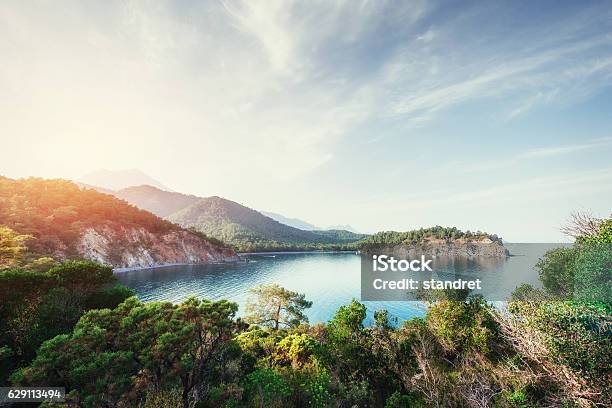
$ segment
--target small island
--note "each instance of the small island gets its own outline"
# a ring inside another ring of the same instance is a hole
[[[502,239],[496,235],[480,232],[462,231],[454,227],[446,227],[437,226],[429,228],[423,228],[406,232],[386,231],[377,233],[360,242],[361,252],[365,254],[384,253],[396,255],[403,258],[411,258],[416,256],[460,258],[472,259],[477,258],[505,258],[510,255],[509,251],[504,247]]]

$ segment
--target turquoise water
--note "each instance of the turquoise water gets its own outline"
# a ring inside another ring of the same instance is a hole
[[[351,299],[360,297],[360,256],[350,253],[306,253],[296,254],[286,253],[273,255],[247,255],[248,262],[220,265],[199,265],[171,266],[125,272],[117,275],[120,282],[134,289],[138,297],[144,301],[163,301],[179,302],[191,296],[215,300],[227,299],[238,303],[242,312],[251,288],[259,284],[276,283],[288,289],[306,294],[306,298],[314,303],[307,313],[311,323],[329,320],[340,306],[350,303]],[[517,286],[517,282],[526,282],[538,285],[537,274],[533,268],[538,259],[550,248],[560,246],[556,244],[505,244],[514,256],[499,262],[464,264],[459,265],[461,275],[468,276],[477,269],[491,275],[499,276],[499,285],[511,289]],[[364,302],[368,309],[368,320],[372,318],[373,311],[386,308],[392,316],[402,320],[425,315],[425,307],[421,302]]]

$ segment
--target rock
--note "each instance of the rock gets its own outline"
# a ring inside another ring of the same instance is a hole
[[[509,251],[505,248],[501,242],[488,239],[474,240],[458,239],[456,240],[426,240],[416,243],[405,243],[397,245],[392,245],[370,246],[361,251],[365,254],[392,254],[403,259],[414,258],[421,255],[428,257],[434,257],[465,258],[469,259],[478,258],[505,258],[509,256]]]
[[[233,250],[216,245],[188,231],[182,230],[176,230],[161,234],[152,233],[143,228],[131,227],[124,227],[118,230],[107,227],[87,228],[77,242],[77,252],[81,257],[119,268],[126,268],[149,267],[167,264],[193,264],[235,261],[239,259]]]

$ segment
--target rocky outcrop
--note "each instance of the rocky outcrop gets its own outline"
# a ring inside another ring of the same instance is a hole
[[[472,259],[479,258],[505,258],[510,255],[509,252],[500,241],[494,241],[490,239],[471,240],[469,239],[444,240],[429,239],[421,242],[413,243],[404,243],[396,245],[383,245],[369,246],[362,249],[362,253],[367,254],[391,254],[403,259],[408,259],[423,255],[430,258],[437,257],[460,258]]]
[[[77,252],[84,258],[111,265],[117,268],[151,267],[167,264],[192,264],[226,262],[238,260],[237,256],[233,250],[212,243],[197,235],[185,230],[175,230],[164,233],[152,233],[144,228],[128,227],[117,230],[107,227],[87,228],[81,236],[77,244]]]

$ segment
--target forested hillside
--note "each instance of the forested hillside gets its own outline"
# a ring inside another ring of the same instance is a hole
[[[355,243],[368,235],[337,229],[312,231],[291,226],[265,214],[220,197],[202,197],[167,191],[148,185],[135,186],[113,191],[93,186],[82,185],[83,187],[92,188],[104,193],[113,195],[137,207],[151,212],[186,228],[192,229],[225,243],[240,251],[254,251],[277,250],[287,251],[304,250],[329,250],[356,249]],[[289,222],[293,220],[282,217]]]
[[[345,231],[305,231],[282,224],[254,210],[229,200],[219,197],[207,197],[169,216],[168,219],[182,226],[192,228],[228,243],[241,250],[286,249],[341,249],[343,245],[362,239],[364,235],[356,234]]]
[[[365,245],[376,245],[380,244],[387,245],[393,245],[409,243],[417,243],[426,240],[453,240],[478,241],[487,239],[493,242],[501,242],[501,238],[496,235],[480,232],[462,231],[454,227],[448,227],[434,226],[436,227],[424,228],[404,232],[388,231],[379,232],[368,237],[364,242]]]
[[[101,193],[92,189],[81,189],[71,181],[34,178],[15,180],[0,176],[0,225],[23,236],[29,257],[50,256],[58,259],[77,258],[87,258],[118,266],[146,266],[161,263],[186,262],[204,262],[233,256],[232,251],[207,240],[202,236],[188,231],[147,211],[135,207],[110,195]]]

